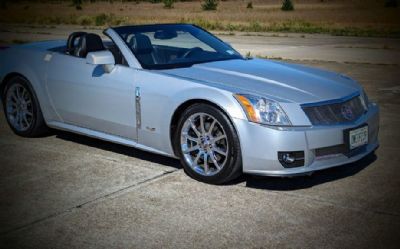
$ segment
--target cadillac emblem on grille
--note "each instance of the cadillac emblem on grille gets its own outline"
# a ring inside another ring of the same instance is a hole
[[[315,103],[311,105],[306,106],[302,106],[302,110],[303,109],[313,125],[327,125],[344,123],[348,122],[352,122],[357,119],[361,117],[366,111],[362,105],[360,97],[358,96],[349,99],[342,102],[338,102],[325,104],[325,103],[321,104]]]
[[[343,104],[341,108],[341,112],[343,117],[348,120],[353,120],[354,116],[352,109],[349,105]]]

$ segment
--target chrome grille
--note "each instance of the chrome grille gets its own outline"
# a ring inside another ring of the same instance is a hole
[[[307,104],[302,106],[302,108],[308,117],[310,121],[313,125],[327,125],[340,124],[344,123],[351,122],[358,119],[366,111],[359,96],[357,96],[350,99],[339,102],[314,104]]]

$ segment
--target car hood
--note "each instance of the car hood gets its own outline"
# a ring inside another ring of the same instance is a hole
[[[282,102],[306,103],[310,103],[342,98],[360,91],[361,86],[348,77],[335,73],[313,68],[300,65],[286,63],[260,59],[252,59],[248,60],[233,60],[213,62],[209,63],[197,64],[189,68],[183,68],[164,70],[161,73],[190,80],[199,83],[222,89],[227,90],[233,93],[250,94],[262,96]]]

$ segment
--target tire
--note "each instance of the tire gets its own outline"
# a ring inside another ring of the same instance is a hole
[[[16,76],[7,81],[2,96],[3,108],[8,124],[15,134],[24,137],[37,137],[46,133],[48,129],[45,123],[37,97],[31,86],[30,82],[22,76]]]
[[[193,178],[200,181],[211,184],[222,184],[231,181],[239,176],[242,172],[242,162],[240,145],[238,136],[234,127],[226,114],[217,108],[209,104],[199,103],[191,106],[184,111],[180,118],[174,138],[175,149],[186,173]]]

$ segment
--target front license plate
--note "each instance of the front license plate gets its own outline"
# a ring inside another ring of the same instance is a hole
[[[348,141],[349,145],[349,149],[351,150],[366,144],[368,143],[368,126],[362,126],[364,127],[357,128],[349,131]]]

